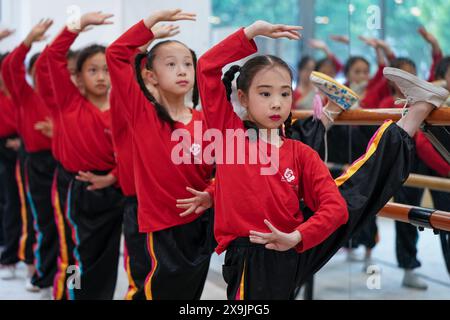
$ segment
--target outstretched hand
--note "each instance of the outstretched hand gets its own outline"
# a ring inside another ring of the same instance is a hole
[[[332,35],[331,34],[330,39],[336,42],[342,43],[345,44],[349,44],[350,42],[350,40],[348,36],[342,35]]]
[[[259,20],[254,23],[248,27],[244,29],[245,34],[249,40],[254,38],[257,36],[263,36],[275,39],[286,38],[292,40],[300,40],[302,36],[299,31],[304,28],[300,26],[295,26],[279,24],[272,24],[265,21]]]
[[[164,24],[160,24],[162,25],[157,25],[151,29],[155,37],[155,39],[163,39],[167,38],[172,37],[179,34],[180,30],[179,26],[171,24],[168,25]]]
[[[161,22],[170,22],[186,20],[187,21],[196,21],[196,14],[184,12],[182,9],[170,9],[168,10],[164,10],[158,11],[148,17],[144,19],[144,23],[148,29],[153,28],[156,23]]]
[[[418,29],[418,33],[424,38],[424,40],[431,44],[435,44],[438,43],[438,42],[435,36],[431,33],[426,30],[425,27],[422,27]]]
[[[39,131],[45,136],[49,138],[52,138],[53,136],[53,130],[54,128],[52,119],[47,117],[45,121],[37,122],[34,127],[35,130]]]
[[[325,41],[317,39],[310,39],[308,43],[309,47],[313,49],[320,50],[321,50],[328,53],[329,52],[329,48]]]
[[[13,33],[14,35],[15,30],[9,29],[1,29],[0,32],[0,41],[12,35]]]
[[[33,43],[43,41],[47,39],[49,35],[45,35],[48,30],[53,24],[53,20],[51,19],[43,19],[39,21],[39,23],[34,26],[24,41],[24,43],[27,47],[31,47]]]
[[[177,208],[181,209],[185,209],[187,210],[180,214],[180,217],[185,217],[192,214],[192,213],[199,214],[203,212],[212,207],[212,202],[211,195],[205,191],[203,192],[187,187],[187,190],[195,196],[193,198],[177,200]]]
[[[276,228],[267,220],[263,221],[267,226],[270,229],[271,233],[263,233],[255,231],[250,231],[250,242],[257,244],[265,245],[266,249],[284,252],[289,250],[293,248],[299,244],[302,240],[300,232],[296,231],[290,233],[286,233],[282,232]]]
[[[117,178],[113,175],[111,174],[105,175],[99,176],[101,175],[96,175],[91,172],[86,172],[80,171],[76,177],[76,180],[89,183],[91,184],[87,187],[87,190],[92,191],[103,189],[113,185],[117,182]]]
[[[98,11],[96,12],[90,12],[85,14],[81,16],[80,20],[72,26],[70,27],[71,31],[78,32],[80,32],[88,30],[90,26],[109,25],[113,24],[113,21],[109,20],[115,15],[113,14],[109,14]]]

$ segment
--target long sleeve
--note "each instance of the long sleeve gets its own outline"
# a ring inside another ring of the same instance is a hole
[[[332,61],[333,65],[335,66],[336,72],[337,73],[341,72],[344,68],[344,66],[338,59],[334,54],[330,54],[328,58]]]
[[[32,95],[34,90],[26,80],[25,59],[30,49],[23,42],[9,55],[10,61],[9,60],[10,75],[11,79],[17,101],[21,105],[23,105],[23,98],[27,97]]]
[[[435,79],[435,75],[436,69],[438,65],[443,58],[443,54],[442,51],[438,51],[440,52],[433,52],[432,55],[433,62],[430,71],[430,73],[428,81],[432,83]]]
[[[37,60],[35,64],[36,89],[38,93],[43,99],[49,108],[54,109],[57,107],[54,96],[53,89],[51,82],[51,77],[48,65],[49,64],[47,52],[48,53],[47,47],[41,54]]]
[[[364,108],[374,109],[382,107],[380,105],[384,99],[391,96],[391,91],[387,79],[383,78],[372,87],[368,89],[365,96],[361,102],[361,106]]]
[[[4,82],[5,86],[10,94],[12,100],[15,107],[19,107],[20,105],[20,100],[15,88],[14,83],[13,77],[11,73],[11,59],[12,57],[10,53],[4,60],[2,63],[2,75]]]
[[[437,172],[440,175],[444,177],[448,177],[450,170],[450,164],[442,158],[438,152],[427,138],[422,132],[418,132],[415,137],[417,154],[420,159],[430,168]]]
[[[344,199],[341,195],[326,166],[321,160],[318,154],[308,147],[304,149],[304,164],[301,171],[303,172],[301,183],[305,205],[313,211],[314,215],[304,223],[300,225],[297,229],[302,235],[302,240],[296,248],[298,252],[304,252],[316,246],[325,240],[342,225],[348,221],[348,211],[346,203]]]
[[[71,32],[66,27],[46,49],[46,57],[49,62],[47,65],[52,87],[52,91],[54,98],[54,105],[63,108],[69,105],[74,98],[81,95],[80,90],[72,83],[70,73],[68,69],[67,54],[71,46],[78,36],[78,34]]]
[[[386,66],[383,64],[379,64],[378,67],[377,71],[373,77],[370,80],[367,86],[367,90],[369,90],[371,89],[384,79],[384,76],[383,71]]]
[[[215,46],[203,55],[198,61],[197,74],[198,83],[205,119],[209,128],[214,128],[222,130],[229,128],[234,128],[243,127],[242,122],[233,109],[232,105],[227,99],[226,94],[226,90],[222,82],[222,70],[226,65],[240,60],[257,52],[257,48],[254,40],[248,40],[243,29],[239,30]]]
[[[136,54],[139,47],[143,46],[154,38],[154,34],[145,25],[142,20],[126,32],[107,48],[106,55],[109,71],[111,76],[111,80],[115,93],[114,92],[117,105],[122,107],[125,114],[128,119],[132,119],[135,114],[136,109],[143,106],[145,98],[136,80],[134,67],[131,61]]]

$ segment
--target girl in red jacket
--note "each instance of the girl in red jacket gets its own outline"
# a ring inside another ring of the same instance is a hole
[[[138,217],[139,231],[147,234],[148,252],[151,258],[151,269],[145,283],[145,294],[147,299],[200,299],[208,271],[210,258],[213,250],[211,225],[212,220],[210,211],[202,214],[185,216],[182,210],[176,208],[176,199],[186,198],[190,193],[185,186],[198,190],[206,190],[210,184],[213,168],[211,164],[198,163],[198,157],[206,145],[202,140],[183,141],[177,134],[192,136],[197,127],[206,130],[202,113],[186,106],[186,95],[193,90],[194,107],[198,101],[195,77],[196,57],[190,49],[178,41],[166,41],[158,43],[145,55],[139,55],[134,65],[130,63],[137,49],[153,39],[154,35],[151,29],[160,21],[195,20],[195,15],[185,13],[180,10],[167,10],[158,12],[139,22],[107,48],[107,58],[116,102],[129,122],[133,137],[133,159],[135,184],[138,201]],[[142,61],[146,56],[146,81],[141,75]],[[144,81],[149,83],[156,89],[150,92]],[[188,162],[178,161],[181,153]],[[182,150],[174,151],[182,141]],[[199,214],[207,208],[197,208]]]
[[[61,269],[55,282],[57,294],[67,289],[70,299],[83,300],[91,300],[96,299],[109,300],[113,298],[117,276],[123,207],[123,197],[119,189],[112,185],[117,181],[114,171],[116,167],[112,139],[109,97],[110,81],[105,56],[105,47],[93,44],[79,52],[77,63],[77,79],[83,89],[82,93],[73,82],[67,64],[67,55],[71,46],[81,31],[90,26],[110,24],[111,15],[95,12],[82,15],[78,28],[65,28],[50,45],[46,50],[47,64],[59,119],[61,126],[59,132],[61,142],[59,159],[61,166],[58,172],[59,179],[68,182],[68,188],[65,215],[71,228],[71,236],[74,243],[73,254],[77,268]],[[72,275],[75,281],[66,287],[63,278]]]
[[[122,106],[120,97],[116,93],[119,91],[113,89],[110,93],[112,125],[112,131],[116,155],[118,179],[121,188],[126,198],[123,228],[125,244],[124,262],[129,281],[129,287],[125,299],[128,300],[145,300],[145,281],[151,269],[151,262],[147,250],[147,233],[139,233],[138,216],[138,203],[136,193],[133,160],[133,134],[130,121],[123,110],[126,110],[127,106]],[[147,75],[150,71],[145,67],[146,63],[147,51],[153,40],[138,49],[137,49],[129,62],[134,65],[137,58],[136,73],[140,73],[140,77],[149,91],[156,95],[154,86],[148,81]],[[156,39],[162,39],[173,36],[179,33],[178,27],[171,25],[160,25],[151,29]]]
[[[51,187],[56,164],[51,151],[51,139],[35,129],[35,125],[50,116],[49,107],[36,88],[31,86],[27,82],[24,61],[33,44],[45,38],[45,34],[52,24],[52,20],[43,20],[34,26],[24,41],[10,54],[5,62],[5,78],[19,112],[19,131],[22,136],[27,157],[24,163],[24,175],[21,180],[25,197],[34,222],[37,243],[34,249],[36,271],[27,286],[27,290],[34,290],[44,289],[45,297],[50,297],[52,284],[56,269],[58,247],[56,226],[53,217],[53,212],[51,198]],[[36,84],[35,62],[39,55],[34,55],[28,71],[33,79]]]
[[[394,69],[386,70],[387,76],[399,84],[414,103],[408,115],[396,125],[389,121],[379,129],[368,148],[367,154],[362,157],[340,178],[333,182],[327,168],[316,153],[304,144],[289,139],[291,118],[289,113],[292,102],[292,76],[286,63],[274,56],[258,56],[246,62],[242,67],[234,66],[224,75],[222,84],[222,69],[227,65],[255,53],[256,45],[252,38],[261,35],[276,38],[300,39],[299,27],[274,25],[261,21],[240,30],[210,50],[199,60],[198,81],[206,119],[209,128],[215,128],[221,131],[255,129],[259,139],[249,133],[244,145],[252,147],[258,142],[260,148],[269,145],[279,154],[277,171],[272,175],[262,175],[263,164],[223,164],[217,161],[215,202],[215,235],[218,242],[217,253],[227,250],[223,272],[229,299],[292,299],[296,288],[323,266],[368,218],[378,213],[408,175],[409,156],[413,147],[411,139],[423,120],[447,93],[433,87],[421,89],[416,78],[411,79]],[[344,109],[348,109],[357,101],[357,97],[348,89],[335,83],[332,79],[320,74],[314,74],[313,81],[331,102],[325,114],[330,121]],[[248,111],[247,121],[242,121],[234,112],[230,103],[231,83],[236,72],[240,73],[237,83],[239,101]],[[299,202],[302,198],[308,210],[301,210]],[[307,218],[307,211],[314,212]],[[224,143],[228,148],[229,140]]]

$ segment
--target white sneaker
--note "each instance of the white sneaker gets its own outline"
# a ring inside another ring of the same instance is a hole
[[[449,91],[441,87],[436,86],[409,73],[399,69],[387,67],[383,72],[385,77],[389,80],[393,81],[399,88],[406,98],[409,105],[412,105],[418,102],[426,102],[432,104],[437,108],[441,107],[450,95]]]
[[[40,300],[53,300],[52,293],[52,288],[44,288],[46,289],[41,289],[41,293]]]
[[[419,276],[412,271],[414,270],[410,270],[406,269],[405,272],[402,285],[405,287],[420,290],[427,290],[428,286],[426,282],[419,278]]]
[[[16,267],[15,265],[13,266],[5,266],[0,269],[0,279],[6,281],[12,280],[16,279]]]
[[[26,291],[34,293],[36,293],[40,292],[41,289],[38,287],[33,285],[31,280],[33,279],[31,277],[27,277],[26,281],[25,286]]]

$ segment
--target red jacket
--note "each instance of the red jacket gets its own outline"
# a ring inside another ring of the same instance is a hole
[[[34,128],[36,123],[45,120],[50,116],[50,112],[45,102],[39,94],[28,83],[26,79],[26,73],[24,63],[26,56],[30,49],[23,43],[7,56],[3,62],[2,72],[5,84],[12,97],[13,103],[18,109],[17,130],[24,143],[26,151],[31,153],[36,152],[51,150],[51,139],[45,136]]]
[[[11,136],[17,133],[16,127],[17,119],[17,113],[15,109],[14,105],[10,97],[5,95],[4,93],[0,91],[0,138],[6,138]]]
[[[199,217],[195,214],[182,218],[178,215],[184,211],[176,208],[176,199],[193,197],[185,188],[189,186],[197,190],[205,190],[210,182],[213,166],[204,163],[176,164],[172,159],[174,150],[180,146],[179,139],[172,139],[173,130],[168,124],[160,120],[153,105],[145,97],[135,78],[134,66],[129,62],[137,49],[153,39],[154,35],[141,21],[130,29],[112,44],[107,50],[107,60],[114,92],[115,105],[121,108],[120,113],[128,118],[134,140],[133,147],[133,156],[135,183],[138,200],[138,216],[140,232],[155,232],[175,226],[190,223]],[[175,128],[177,133],[184,133],[194,137],[194,126],[202,126],[202,131],[196,133],[202,134],[206,129],[202,113],[194,110],[192,122],[187,125],[176,123]],[[193,154],[204,149],[206,145],[201,141],[195,140],[191,141],[185,140],[187,144],[183,145],[183,150],[191,158]]]
[[[130,124],[127,117],[124,114],[122,110],[126,110],[126,107],[120,105],[120,98],[116,98],[116,90],[113,88],[110,95],[112,129],[113,139],[117,165],[117,176],[119,184],[125,196],[129,197],[136,196],[136,192],[134,175],[133,156],[133,138]]]
[[[48,66],[47,47],[41,54],[35,63],[35,67],[36,89],[38,93],[42,98],[46,104],[49,108],[51,115],[51,119],[53,123],[52,152],[53,156],[56,160],[60,161],[61,147],[62,142],[63,134],[61,130],[61,126],[62,120],[60,115],[58,106],[55,100],[55,96],[53,93],[53,89],[51,81],[50,71]]]
[[[222,253],[235,238],[248,237],[251,230],[269,232],[263,220],[267,219],[281,231],[289,233],[298,230],[302,235],[302,241],[296,249],[300,252],[306,251],[322,242],[348,220],[347,204],[341,195],[326,166],[315,151],[300,142],[287,139],[279,150],[280,155],[279,168],[275,175],[261,175],[261,169],[266,166],[260,164],[217,164],[216,175],[215,206],[215,236],[218,243],[217,253]],[[208,51],[199,61],[197,74],[201,98],[208,127],[218,129],[225,133],[227,129],[244,130],[244,122],[233,112],[233,107],[226,97],[225,88],[222,83],[222,69],[227,65],[251,55],[257,51],[256,44],[246,38],[244,31],[241,29]],[[299,205],[300,199],[304,199],[306,205],[316,213],[306,223]],[[255,143],[246,138],[246,159],[248,159],[249,152]],[[230,155],[225,148],[222,154]],[[218,162],[220,154],[216,154]],[[223,147],[227,148],[226,141]]]
[[[59,155],[59,159],[64,168],[70,172],[87,171],[110,171],[116,168],[112,139],[110,111],[101,111],[81,94],[79,90],[72,82],[67,66],[67,53],[78,35],[65,28],[46,50],[47,63],[51,81],[52,89],[60,126],[58,132],[61,137]]]

